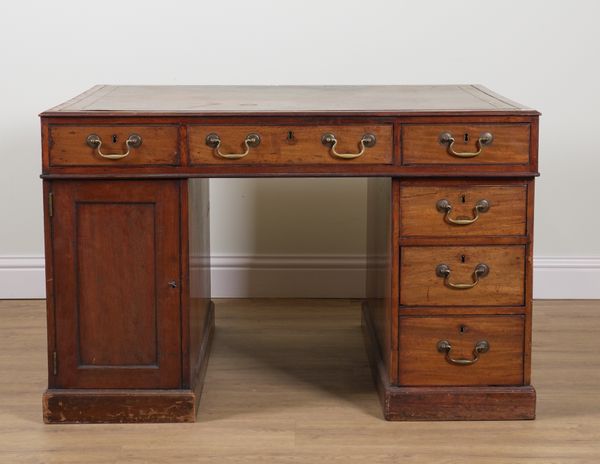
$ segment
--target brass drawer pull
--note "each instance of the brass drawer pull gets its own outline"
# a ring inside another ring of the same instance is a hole
[[[206,145],[214,149],[214,153],[218,156],[222,158],[229,159],[239,159],[244,157],[248,155],[251,148],[254,148],[260,145],[261,139],[258,134],[252,133],[247,135],[244,140],[244,144],[246,148],[243,153],[222,153],[220,150],[221,140],[218,134],[214,133],[209,133],[206,138]]]
[[[130,153],[132,148],[138,148],[142,143],[142,137],[136,134],[130,134],[125,143],[127,150],[125,153],[119,153],[105,154],[101,152],[102,140],[98,135],[94,134],[90,134],[86,139],[87,145],[91,147],[96,149],[97,154],[103,158],[107,159],[116,160],[121,159],[127,157]]]
[[[442,340],[437,343],[437,350],[441,353],[445,353],[445,358],[447,362],[454,365],[465,366],[474,364],[478,361],[480,357],[480,353],[485,353],[489,351],[489,342],[485,340],[480,341],[476,343],[473,349],[473,359],[455,359],[451,357],[451,353],[452,347],[451,343],[447,340]]]
[[[482,152],[485,146],[487,146],[491,144],[493,140],[493,135],[488,132],[481,134],[477,141],[476,145],[478,149],[476,152],[456,152],[453,147],[455,142],[455,139],[450,132],[443,132],[439,138],[439,142],[444,145],[448,145],[447,147],[447,151],[450,155],[461,158],[471,158],[479,156]]]
[[[441,199],[436,203],[436,207],[438,211],[445,213],[444,220],[450,224],[462,226],[471,224],[475,222],[479,219],[480,214],[488,211],[490,206],[488,201],[484,199],[478,201],[475,205],[473,209],[473,218],[458,218],[454,219],[449,216],[452,210],[452,206],[448,199]]]
[[[357,158],[361,156],[366,152],[366,148],[372,148],[376,143],[376,138],[374,134],[367,133],[362,136],[359,142],[360,151],[357,153],[338,153],[335,149],[338,142],[336,136],[332,133],[327,133],[322,136],[321,141],[323,145],[330,147],[330,152],[332,156],[337,157],[343,159],[353,159]]]
[[[479,282],[481,278],[487,276],[489,273],[489,266],[480,262],[475,268],[473,272],[473,279],[472,283],[454,283],[450,282],[451,269],[448,265],[444,264],[439,264],[436,268],[436,276],[444,278],[444,285],[448,287],[448,288],[462,290],[469,289],[475,287]]]

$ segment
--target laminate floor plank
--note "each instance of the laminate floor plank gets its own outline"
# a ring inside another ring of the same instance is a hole
[[[600,301],[536,301],[534,306],[533,381],[539,395],[536,421],[483,422],[384,422],[372,382],[360,332],[360,302],[348,300],[216,300],[216,332],[197,424],[43,425],[40,398],[46,384],[45,309],[44,301],[0,301],[0,463],[224,463],[417,463],[588,464],[600,462],[600,358],[597,339],[600,333]]]

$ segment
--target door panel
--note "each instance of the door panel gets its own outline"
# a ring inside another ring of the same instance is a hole
[[[95,181],[75,182],[65,181],[52,183],[54,199],[53,233],[57,347],[57,387],[71,388],[178,388],[181,380],[180,314],[180,276],[179,181]]]
[[[100,366],[139,365],[158,365],[157,353],[156,282],[156,257],[154,251],[156,231],[154,225],[155,208],[153,203],[123,204],[108,204],[87,202],[76,205],[76,243],[77,249],[76,270],[79,280],[77,287],[78,305],[80,365]],[[132,339],[144,343],[132,343]],[[106,259],[97,259],[102,255]],[[135,230],[144,231],[138,234]]]

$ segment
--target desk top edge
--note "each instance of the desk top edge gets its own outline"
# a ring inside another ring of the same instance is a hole
[[[52,117],[187,116],[350,116],[393,116],[447,114],[500,115],[512,114],[523,115],[540,115],[537,111],[501,96],[480,85],[425,85],[421,86],[405,85],[357,86],[351,85],[331,86],[146,86],[98,85],[81,94],[40,114],[41,117]]]

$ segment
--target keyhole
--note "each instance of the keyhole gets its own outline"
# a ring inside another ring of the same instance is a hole
[[[291,143],[295,142],[295,136],[293,131],[288,131],[286,138],[287,142],[290,143]]]
[[[466,259],[466,256],[465,255],[461,255],[461,258],[460,256],[461,263],[465,263]]]
[[[466,333],[468,331],[468,327],[466,325],[462,325],[462,323],[459,328],[459,332],[462,334]]]
[[[465,133],[463,137],[464,142],[467,143],[468,143],[469,139],[469,134],[467,133]]]
[[[117,143],[118,138],[116,134],[112,135],[112,143]]]
[[[460,195],[460,199],[462,203],[466,203],[466,193],[465,195],[464,193]]]

